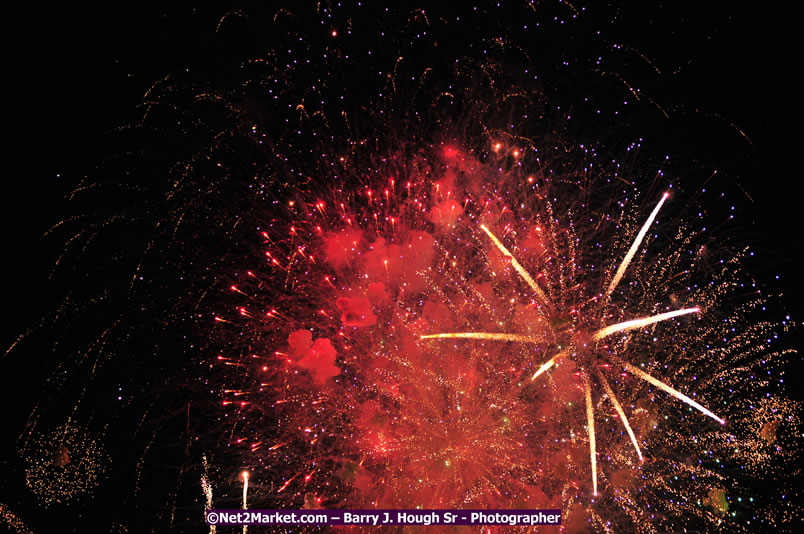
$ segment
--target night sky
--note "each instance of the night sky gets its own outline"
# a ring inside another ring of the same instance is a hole
[[[3,206],[4,249],[3,278],[6,309],[1,339],[4,351],[25,332],[50,317],[64,293],[73,289],[69,277],[47,278],[63,249],[62,237],[42,237],[49,227],[66,218],[95,208],[91,205],[70,205],[64,197],[80,182],[103,181],[142,151],[141,187],[158,187],[162,177],[151,175],[168,167],[173,146],[142,133],[121,140],[113,131],[142,117],[144,93],[167,74],[188,85],[225,88],[243,61],[275,46],[274,37],[264,31],[276,10],[274,6],[242,11],[245,15],[215,31],[224,9],[156,9],[110,7],[98,10],[62,6],[52,9],[15,9],[5,17],[3,90],[5,119]],[[678,170],[690,159],[690,183],[727,191],[736,218],[717,234],[756,250],[755,263],[747,266],[762,287],[783,295],[777,315],[790,314],[795,321],[802,318],[800,274],[800,154],[802,145],[800,31],[801,12],[785,6],[647,7],[636,1],[598,9],[609,21],[601,25],[614,41],[641,52],[662,75],[632,58],[611,67],[669,111],[671,118],[657,122],[655,112],[636,115],[630,131],[643,133],[652,152],[667,151]],[[50,350],[54,333],[46,328],[0,359],[0,405],[5,406],[0,444],[0,503],[6,504],[35,532],[60,532],[54,509],[42,513],[27,488],[15,445],[31,412],[46,392],[46,377],[57,365]],[[431,18],[465,15],[462,28],[477,28],[477,33],[444,31],[439,55],[417,58],[422,67],[464,54],[480,54],[480,37],[507,36],[525,46],[545,72],[560,73],[560,59],[587,58],[595,15],[584,14],[577,30],[551,29],[529,34],[506,6],[490,3],[474,11],[429,10]],[[316,43],[331,39],[332,30],[344,32],[351,18],[350,50],[373,47],[377,31],[390,29],[375,23],[376,10],[335,8],[335,18],[322,25],[311,6],[299,18],[300,32]],[[87,507],[80,506],[64,510],[63,531],[86,531],[87,525],[103,525],[87,519]],[[358,68],[349,97],[358,103],[374,91],[373,81],[359,78]],[[385,51],[361,67],[372,72],[372,60],[381,68],[394,51]],[[407,10],[394,6],[390,18],[404,20]],[[703,181],[716,168],[719,177],[707,186]],[[578,95],[584,94],[584,76],[577,76]],[[787,336],[789,346],[798,345],[799,333]],[[162,503],[154,502],[154,515],[164,514]],[[187,531],[203,531],[203,525],[183,525]],[[114,480],[105,486],[112,495],[119,488]],[[130,242],[143,242],[135,227]],[[793,356],[792,370],[800,369],[800,357]],[[111,441],[125,443],[122,433]],[[791,395],[801,400],[800,388]],[[162,349],[174,342],[162,340]],[[88,338],[97,334],[87,327]]]

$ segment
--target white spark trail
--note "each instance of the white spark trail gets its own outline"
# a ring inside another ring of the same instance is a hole
[[[247,501],[247,497],[249,481],[249,471],[243,471],[242,475],[243,479],[243,503],[242,505],[244,510],[248,508]],[[242,530],[243,534],[247,534],[248,525],[244,524]]]
[[[535,379],[553,366],[557,360],[567,355],[569,352],[566,348],[554,356],[540,367],[531,378],[531,381],[535,380]]]
[[[601,328],[592,335],[593,340],[598,341],[613,334],[618,332],[632,330],[679,316],[692,313],[697,313],[701,310],[696,306],[695,308],[683,309],[652,316],[631,320]]]
[[[596,370],[603,386],[608,396],[619,416],[633,444],[639,458],[640,462],[643,460],[643,456],[635,435],[630,425],[625,413],[614,392],[600,369]]]
[[[708,416],[718,421],[721,425],[725,425],[726,421],[689,397],[671,387],[667,384],[655,378],[634,365],[619,359],[614,359],[619,363],[626,367],[629,371],[646,381],[663,390],[672,396],[693,407]]]
[[[664,202],[669,196],[669,192],[665,192],[661,199],[637,235],[635,239],[612,279],[603,297],[604,300],[608,298],[617,286],[641,244],[650,227]]]
[[[584,385],[586,400],[587,421],[589,438],[591,467],[593,487],[593,492],[594,496],[597,496],[597,481],[596,458],[596,445],[593,407],[591,394],[591,390],[588,377],[584,373]]]
[[[502,253],[506,257],[511,261],[511,264],[518,273],[534,291],[544,306],[549,306],[549,300],[546,295],[536,282],[530,275],[521,265],[511,253],[498,239],[485,225],[481,225],[481,229],[485,232],[496,246]]]
[[[686,314],[699,312],[699,308],[684,309],[648,317],[631,320],[602,328],[591,335],[593,341],[599,341],[604,338],[618,332],[635,329]],[[559,359],[568,355],[570,351],[567,349],[563,349],[540,367],[531,378],[532,381],[551,368]],[[522,335],[522,339],[510,339],[526,342],[536,342]]]
[[[467,332],[461,333],[444,333],[425,335],[420,336],[420,339],[447,339],[452,338],[475,339],[532,343],[536,344],[541,342],[541,340],[532,336],[522,334],[500,333]]]

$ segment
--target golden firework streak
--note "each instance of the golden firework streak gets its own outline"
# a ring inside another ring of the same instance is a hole
[[[699,308],[684,309],[648,317],[641,318],[619,323],[605,327],[593,333],[591,337],[593,341],[598,341],[615,333],[640,328],[654,323],[659,322],[682,315],[699,312]],[[557,360],[569,354],[569,349],[563,349],[540,367],[530,380],[534,380],[539,376],[553,366]],[[523,339],[522,341],[531,341]]]
[[[243,501],[242,506],[244,510],[248,509],[247,500],[248,489],[249,481],[249,471],[242,471],[243,485],[243,493],[242,497]],[[248,525],[244,524],[242,530],[243,534],[246,534],[248,529]]]
[[[532,381],[549,369],[554,365],[557,360],[567,355],[569,351],[567,349],[562,350],[541,366],[531,378]]]
[[[549,301],[546,295],[531,276],[521,265],[510,252],[485,225],[481,224],[481,228],[489,237],[496,246],[502,253],[506,257],[510,259],[512,265],[517,272],[528,284],[532,288],[539,298],[543,305],[547,306]]]
[[[476,339],[519,342],[532,343],[536,344],[542,342],[539,339],[528,335],[519,334],[503,333],[466,332],[462,333],[443,333],[427,335],[422,335],[419,339],[446,339],[453,338]]]
[[[604,295],[604,300],[608,298],[619,283],[627,268],[636,253],[644,238],[648,230],[658,213],[662,205],[669,196],[669,192],[665,192],[661,199],[641,229],[631,246],[616,272],[607,289]]]
[[[630,320],[605,327],[591,334],[592,340],[597,341],[616,333],[635,329],[683,315],[700,312],[698,307],[673,311],[657,315]],[[526,334],[477,332],[464,332],[460,333],[443,333],[423,335],[419,339],[444,339],[457,338],[520,342],[536,344],[543,342],[543,340]],[[532,381],[549,369],[561,358],[569,354],[569,349],[563,349],[540,367],[531,378]]]
[[[604,327],[592,334],[592,340],[599,341],[602,339],[618,332],[624,332],[628,330],[632,330],[655,323],[690,313],[697,313],[702,310],[695,308],[688,308],[684,310],[678,310],[657,315],[652,315],[649,317],[642,317]]]
[[[204,454],[202,458],[204,470],[204,474],[201,479],[201,485],[206,501],[206,510],[211,510],[213,507],[213,488],[208,476],[209,467],[206,455]],[[210,525],[210,534],[216,534],[216,525]]]
[[[643,327],[655,323],[670,319],[679,316],[692,313],[697,313],[700,311],[698,307],[693,308],[678,310],[657,315],[627,321],[602,328],[594,333],[591,338],[596,342],[604,338],[621,331],[626,331]]]
[[[630,425],[625,413],[616,396],[602,372],[597,368],[597,373],[607,394],[619,416],[634,446],[640,461],[642,461],[643,457],[635,435]]]
[[[618,358],[614,358],[618,363],[622,365],[631,372],[646,381],[663,390],[672,396],[693,407],[708,416],[714,419],[724,426],[725,420],[719,417],[709,410],[689,397],[685,395],[663,382],[657,379],[633,365]]]
[[[597,481],[596,458],[596,447],[594,421],[593,405],[592,401],[591,390],[588,377],[584,373],[583,378],[586,401],[587,421],[589,438],[590,454],[593,489],[593,494],[597,497]]]

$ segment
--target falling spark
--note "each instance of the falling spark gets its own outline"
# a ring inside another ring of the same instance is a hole
[[[247,497],[249,481],[249,473],[246,469],[242,472],[243,484],[243,501],[242,506],[244,510],[248,508],[247,503]],[[246,534],[249,526],[244,524],[242,530],[243,534]]]
[[[277,492],[278,493],[279,493],[283,492],[298,475],[298,473],[297,473],[283,484]]]
[[[593,494],[597,497],[597,482],[596,459],[596,448],[593,407],[591,394],[591,390],[588,378],[585,374],[584,377],[584,385],[586,400],[587,421],[589,438],[592,479],[593,485]]]
[[[669,192],[665,192],[661,199],[641,229],[617,270],[606,291],[604,297],[605,300],[609,297],[618,284],[642,242],[649,228],[653,222],[665,200],[669,197]]]
[[[243,509],[247,509],[247,498],[249,479],[249,472],[244,470],[242,474],[243,482],[243,501],[242,505]]]
[[[545,306],[549,304],[549,300],[545,294],[535,281],[510,252],[485,225],[481,225],[481,229],[486,233],[504,256],[510,259],[511,264],[517,272],[528,284],[534,291]]]
[[[663,390],[678,399],[697,409],[704,414],[718,421],[721,425],[725,425],[725,420],[719,417],[709,410],[689,397],[676,390],[668,385],[629,363],[618,359],[616,360],[634,374],[646,381]]]
[[[633,444],[641,463],[643,457],[635,435],[630,425],[625,413],[614,392],[602,372],[597,368],[597,373],[606,392],[621,420]]]
[[[202,475],[201,482],[202,491],[205,496],[206,511],[213,508],[213,488],[208,476],[208,462],[205,454],[202,459],[204,470],[204,474]],[[210,534],[216,534],[216,525],[210,525]]]

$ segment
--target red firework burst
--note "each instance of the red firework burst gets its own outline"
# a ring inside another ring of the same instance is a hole
[[[559,177],[524,173],[527,151],[496,144],[485,155],[443,146],[405,162],[379,169],[394,176],[347,191],[335,189],[325,198],[287,200],[293,223],[288,228],[278,225],[263,233],[267,269],[250,271],[232,290],[252,298],[238,309],[252,346],[274,345],[274,356],[254,355],[260,362],[260,385],[231,390],[243,411],[252,403],[276,413],[275,427],[254,432],[248,439],[257,462],[271,467],[273,492],[293,494],[310,506],[400,508],[560,508],[569,512],[569,527],[608,522],[606,507],[624,508],[633,521],[643,521],[651,511],[639,500],[650,483],[643,470],[643,453],[653,462],[658,421],[669,411],[675,424],[729,439],[721,418],[705,406],[716,403],[717,392],[710,387],[722,369],[685,374],[701,356],[694,352],[701,338],[720,335],[722,329],[708,311],[729,284],[723,277],[701,287],[693,280],[695,231],[677,220],[655,232],[673,232],[671,241],[653,233],[657,215],[670,194],[625,190],[614,202],[604,174],[568,173]],[[651,211],[645,209],[652,197],[660,200]]]

